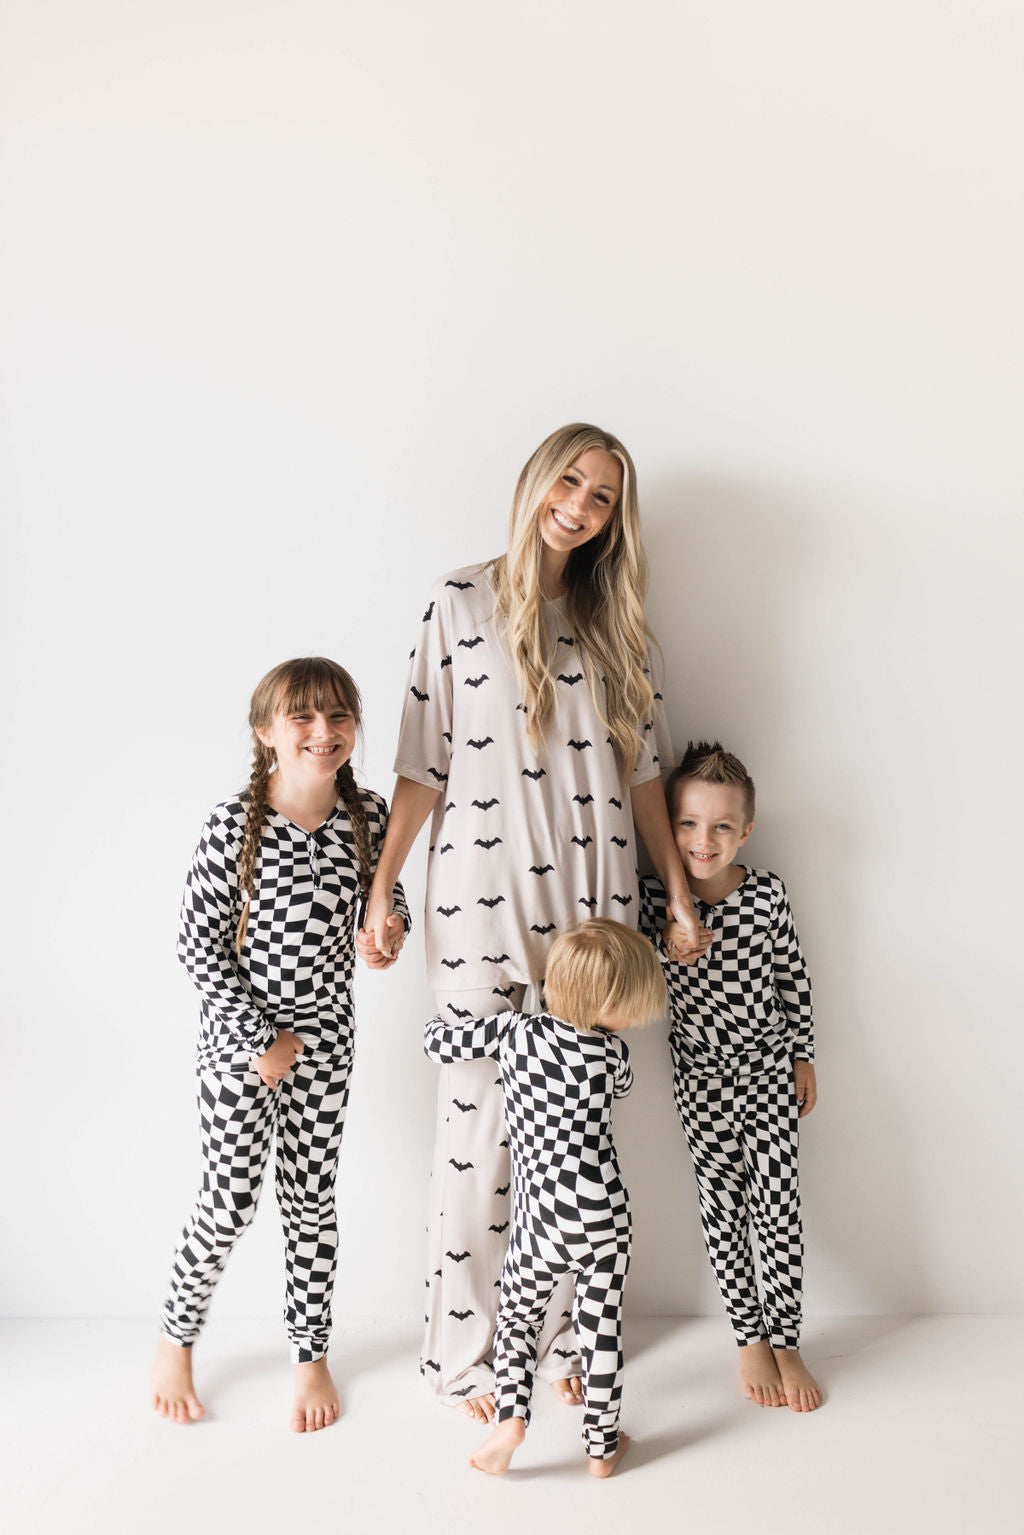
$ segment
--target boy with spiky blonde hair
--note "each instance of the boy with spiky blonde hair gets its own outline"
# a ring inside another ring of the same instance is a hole
[[[702,925],[712,933],[711,943],[694,963],[671,961],[660,938],[667,918],[664,891],[656,878],[641,880],[640,928],[657,946],[668,984],[675,1101],[694,1161],[706,1247],[739,1345],[741,1378],[746,1395],[757,1404],[810,1412],[819,1406],[823,1395],[799,1355],[803,1254],[798,1179],[798,1122],[816,1102],[810,984],[783,881],[770,872],[737,865],[733,860],[754,829],[755,788],[744,765],[716,741],[690,745],[666,786],[670,821]],[[752,1221],[758,1241],[763,1298],[758,1294],[749,1229]]]

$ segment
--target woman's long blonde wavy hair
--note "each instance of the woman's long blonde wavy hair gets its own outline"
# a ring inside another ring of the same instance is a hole
[[[608,729],[623,782],[632,772],[640,746],[643,722],[652,705],[652,688],[645,669],[650,631],[643,611],[649,572],[640,534],[635,468],[627,450],[616,437],[592,425],[574,422],[551,434],[534,452],[520,474],[510,512],[506,553],[492,563],[499,610],[506,620],[511,655],[525,708],[528,737],[535,751],[539,751],[557,704],[557,685],[544,621],[541,582],[542,538],[540,528],[541,506],[552,487],[578,458],[595,447],[615,456],[622,468],[622,491],[604,531],[571,553],[565,569],[568,615],[576,635],[577,651],[598,712]],[[601,703],[600,684],[604,680],[605,706]]]
[[[240,797],[248,810],[238,864],[238,880],[243,904],[235,938],[236,953],[240,955],[245,941],[252,897],[255,891],[260,847],[269,804],[266,793],[269,777],[275,766],[273,751],[262,742],[256,731],[267,729],[276,711],[290,714],[306,707],[325,712],[341,703],[351,712],[357,729],[361,723],[361,697],[353,679],[343,667],[323,657],[306,657],[285,662],[271,670],[258,684],[251,698],[249,721],[253,734],[253,759],[250,782]],[[350,761],[345,762],[335,775],[337,787],[346,807],[355,842],[361,892],[364,896],[369,888],[371,873],[371,852],[369,826],[361,794]]]

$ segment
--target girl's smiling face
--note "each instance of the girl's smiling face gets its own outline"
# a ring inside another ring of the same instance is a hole
[[[622,490],[622,466],[614,455],[595,447],[581,454],[548,490],[541,507],[539,525],[544,544],[555,553],[565,556],[603,532],[614,512]]]
[[[739,849],[746,842],[753,828],[753,821],[747,818],[744,788],[734,784],[716,784],[693,778],[683,778],[676,787],[671,817],[673,833],[688,879],[692,882],[705,883],[720,875],[732,864]]]
[[[268,726],[257,731],[260,741],[274,752],[279,770],[285,779],[310,783],[331,779],[352,754],[355,742],[356,720],[348,704],[336,699],[332,706],[319,710],[312,706],[298,706],[287,712],[276,708]]]

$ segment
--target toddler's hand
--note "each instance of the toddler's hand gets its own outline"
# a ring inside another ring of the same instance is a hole
[[[265,1053],[252,1059],[253,1068],[268,1087],[276,1091],[283,1077],[293,1068],[297,1056],[304,1052],[305,1044],[299,1037],[287,1030],[282,1029],[278,1031],[275,1041]]]
[[[815,1069],[813,1064],[798,1059],[794,1064],[794,1081],[796,1098],[800,1106],[799,1117],[803,1118],[813,1110],[817,1098]]]

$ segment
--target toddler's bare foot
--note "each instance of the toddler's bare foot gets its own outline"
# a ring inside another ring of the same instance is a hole
[[[205,1411],[194,1391],[192,1372],[192,1347],[180,1347],[164,1336],[160,1336],[151,1376],[152,1406],[163,1417],[179,1423],[185,1424],[202,1419]]]
[[[591,1475],[601,1479],[611,1476],[627,1451],[630,1443],[629,1437],[624,1433],[620,1431],[618,1438],[618,1446],[613,1456],[603,1459],[588,1456],[588,1467]]]
[[[525,1422],[520,1418],[513,1417],[500,1422],[484,1444],[469,1459],[470,1466],[490,1474],[503,1474],[508,1470],[513,1454],[525,1437]]]
[[[740,1377],[745,1396],[758,1405],[774,1407],[786,1406],[786,1398],[784,1385],[772,1350],[766,1339],[756,1343],[739,1347]]]
[[[340,1414],[340,1404],[338,1394],[328,1368],[326,1358],[316,1361],[295,1366],[295,1393],[289,1427],[295,1432],[312,1432],[332,1425]]]
[[[552,1388],[561,1399],[571,1405],[583,1405],[582,1384],[580,1377],[574,1377],[559,1379],[552,1382]]]
[[[799,1412],[813,1411],[821,1405],[823,1398],[820,1387],[803,1364],[798,1349],[787,1350],[777,1349],[773,1351],[782,1382],[785,1398],[791,1410]]]
[[[495,1398],[493,1393],[484,1393],[476,1397],[468,1399],[460,1404],[460,1410],[475,1421],[482,1423],[489,1423],[495,1421]]]

